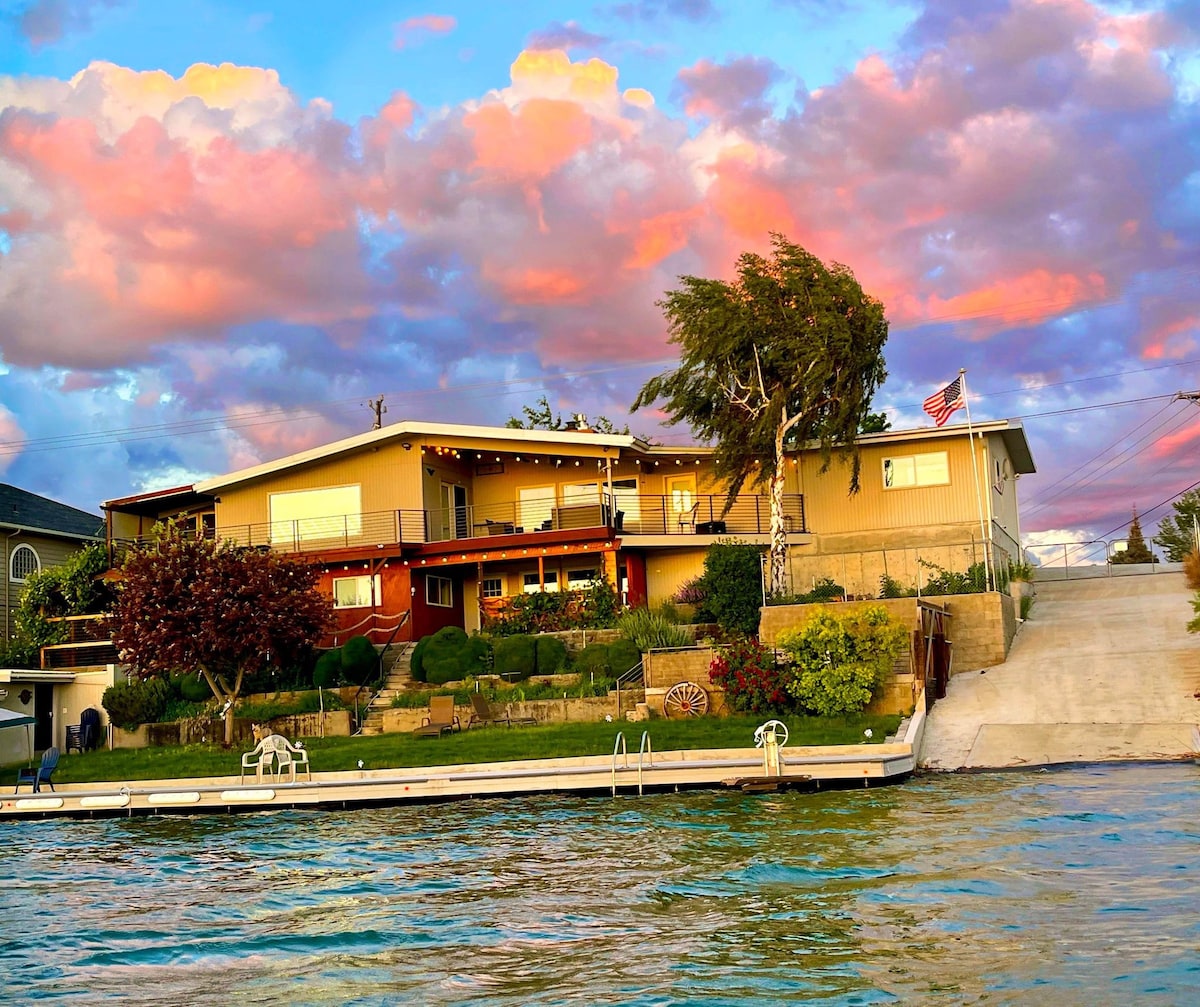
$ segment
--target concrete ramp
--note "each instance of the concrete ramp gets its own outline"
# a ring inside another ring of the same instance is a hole
[[[1149,575],[1039,583],[1030,618],[1021,626],[1006,664],[983,670],[955,668],[946,698],[937,703],[929,716],[918,763],[924,768],[944,771],[1119,760],[1176,760],[1196,754],[1200,708],[1200,634],[1188,634],[1186,624],[1194,614],[1189,603],[1193,595],[1178,572]]]

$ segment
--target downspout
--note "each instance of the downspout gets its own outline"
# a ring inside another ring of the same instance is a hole
[[[4,611],[5,615],[4,630],[4,638],[7,643],[11,638],[10,626],[12,617],[10,605],[11,577],[10,559],[11,549],[11,539],[21,533],[21,529],[17,529],[6,536],[4,554]]]

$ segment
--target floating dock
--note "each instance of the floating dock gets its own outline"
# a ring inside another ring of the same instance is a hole
[[[142,814],[203,814],[283,808],[338,808],[544,793],[612,794],[712,788],[748,779],[768,783],[762,749],[693,750],[656,753],[650,750],[646,733],[639,753],[625,752],[622,734],[613,755],[514,762],[311,774],[296,781],[234,777],[55,785],[55,791],[0,795],[0,819],[56,816],[103,817]],[[780,784],[796,786],[802,776],[806,788],[884,785],[902,780],[913,772],[924,722],[923,713],[913,717],[903,738],[884,744],[781,748]]]

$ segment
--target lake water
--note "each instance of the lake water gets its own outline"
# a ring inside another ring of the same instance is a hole
[[[704,792],[610,799],[546,797],[353,811],[0,823],[0,1001],[7,1003],[134,1004],[617,1004],[640,1005],[845,1004],[1200,1004],[1200,767],[1181,764],[1010,774],[923,777],[890,788],[776,795]]]

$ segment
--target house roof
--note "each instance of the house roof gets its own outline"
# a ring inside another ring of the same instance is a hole
[[[96,539],[101,537],[103,532],[103,521],[101,517],[7,484],[0,484],[0,529],[12,529],[59,537],[79,539]]]
[[[211,493],[228,486],[265,476],[300,465],[324,459],[349,451],[408,438],[437,437],[510,441],[517,445],[545,445],[561,448],[587,446],[606,448],[646,448],[645,443],[631,435],[572,430],[554,431],[501,427],[451,424],[406,420],[261,464],[194,483],[194,489],[199,493]]]
[[[420,438],[484,439],[511,442],[516,449],[532,445],[561,449],[587,447],[635,451],[642,456],[710,456],[714,449],[704,445],[651,445],[635,436],[627,434],[607,434],[584,430],[565,430],[555,431],[403,420],[399,422],[260,464],[183,486],[107,501],[102,507],[126,509],[149,503],[158,504],[173,497],[207,496],[227,487],[344,453],[385,443]],[[1036,471],[1022,425],[1017,420],[996,420],[973,424],[973,429],[986,435],[997,434],[1003,439],[1016,473],[1024,474]],[[927,427],[862,435],[858,440],[859,445],[898,443],[966,435],[968,426],[961,424],[941,427]]]
[[[937,439],[952,436],[966,436],[969,429],[983,435],[998,435],[1004,443],[1016,474],[1031,474],[1037,471],[1023,426],[1019,420],[1010,419],[972,423],[970,429],[966,423],[934,427],[926,427],[861,435],[858,439],[859,446]]]

